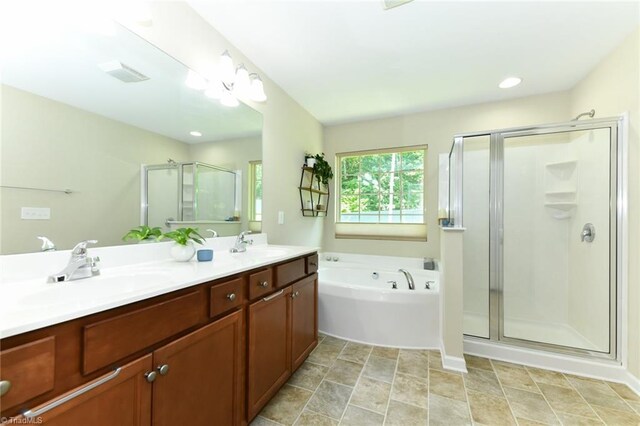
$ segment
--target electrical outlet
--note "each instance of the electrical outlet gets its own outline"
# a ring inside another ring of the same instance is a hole
[[[25,207],[22,207],[21,212],[21,219],[26,220],[50,220],[50,208]]]

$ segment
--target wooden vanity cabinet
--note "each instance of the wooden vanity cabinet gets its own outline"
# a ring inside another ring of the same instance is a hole
[[[300,365],[317,343],[317,273],[307,273],[311,255],[293,259],[181,290],[0,340],[0,381],[10,382],[10,387],[3,386],[0,398],[1,417],[8,421],[17,418],[27,410],[37,413],[36,421],[51,425],[132,425],[245,425],[252,420]]]

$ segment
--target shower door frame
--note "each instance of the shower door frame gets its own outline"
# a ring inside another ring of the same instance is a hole
[[[619,362],[622,348],[621,330],[622,324],[622,301],[618,299],[621,292],[623,236],[622,224],[626,197],[624,185],[624,163],[622,143],[624,116],[575,121],[461,134],[455,135],[452,150],[458,149],[456,165],[461,175],[463,171],[464,137],[490,136],[489,251],[489,339],[465,334],[465,338],[469,338],[531,349],[542,350],[592,359],[594,358]],[[609,222],[609,352],[603,352],[511,337],[504,337],[504,265],[503,261],[504,187],[504,138],[601,129],[610,129],[610,162]],[[464,211],[462,188],[461,184],[454,202],[462,212]],[[460,220],[464,218],[464,214],[459,214]],[[461,221],[459,227],[464,225]]]

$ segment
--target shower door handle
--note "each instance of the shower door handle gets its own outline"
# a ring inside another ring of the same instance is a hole
[[[591,223],[586,223],[583,227],[581,234],[581,241],[591,243],[595,238],[595,234],[596,234],[594,225]]]

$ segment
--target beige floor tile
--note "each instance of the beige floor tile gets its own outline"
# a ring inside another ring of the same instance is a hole
[[[464,384],[461,374],[445,372],[437,370],[431,370],[429,378],[429,391],[434,394],[462,401],[466,401],[466,396]]]
[[[489,425],[517,425],[510,410],[506,399],[492,396],[474,391],[469,391],[468,395],[471,412],[474,422]]]
[[[385,425],[394,426],[426,426],[428,419],[428,410],[423,408],[418,407],[393,400],[390,400],[385,422]]]
[[[537,383],[542,383],[554,385],[558,386],[571,387],[570,383],[567,380],[563,374],[558,372],[536,368],[527,366],[526,369],[533,380]]]
[[[326,336],[323,340],[322,344],[336,346],[341,348],[341,349],[345,347],[348,342],[345,340],[330,336]]]
[[[339,422],[338,421],[322,415],[320,414],[305,410],[302,413],[294,425],[299,426],[337,426]]]
[[[337,359],[326,375],[324,379],[349,386],[355,386],[363,366],[363,364],[356,363],[340,359]]]
[[[398,348],[378,347],[374,347],[372,353],[372,355],[378,356],[380,357],[392,359],[394,360],[398,358],[399,350]]]
[[[497,396],[504,397],[501,385],[498,381],[497,377],[493,371],[483,370],[472,368],[468,368],[468,373],[463,374],[464,382],[467,390],[472,390]]]
[[[640,396],[639,396],[625,384],[609,382],[607,382],[608,386],[612,388],[616,393],[624,399],[629,401],[633,401],[640,402]]]
[[[444,370],[443,366],[442,365],[441,355],[439,351],[430,350],[429,353],[429,368],[431,369]]]
[[[384,419],[384,415],[367,410],[362,408],[349,405],[339,425],[352,426],[372,426],[383,425]]]
[[[584,398],[590,405],[597,405],[623,411],[633,411],[615,391],[608,385],[602,381],[596,381],[589,379],[574,377],[570,377],[569,380],[574,387]]]
[[[554,411],[558,412],[559,411],[570,414],[586,417],[595,418],[595,414],[588,404],[583,399],[574,389],[552,385],[542,384],[542,383],[537,386],[539,386],[543,394]]]
[[[372,349],[372,346],[350,342],[349,342],[342,351],[339,356],[339,359],[342,359],[363,364],[365,363]]]
[[[640,414],[640,402],[631,401],[627,401],[628,404],[639,414]]]
[[[361,377],[355,389],[351,398],[351,404],[384,414],[387,408],[387,405],[391,390],[391,384],[385,382],[372,379],[365,377]]]
[[[337,358],[340,353],[342,349],[338,346],[334,345],[326,345],[322,343],[317,346],[309,356],[308,359],[310,362],[327,366],[331,366]]]
[[[429,397],[429,426],[455,426],[472,425],[469,413],[469,409],[467,403],[431,394]]]
[[[544,398],[541,394],[505,387],[504,390],[511,409],[516,417],[537,421],[541,423],[552,425],[560,423]]]
[[[250,426],[279,426],[279,424],[263,417],[259,416],[257,416],[250,424]]]
[[[397,373],[391,391],[391,398],[398,401],[418,406],[424,408],[428,408],[428,398],[429,394],[428,381],[427,379],[420,378],[413,376],[405,375]]]
[[[363,373],[365,376],[390,383],[392,382],[396,366],[396,360],[381,357],[373,355],[371,355],[368,360]]]
[[[500,382],[504,386],[535,392],[539,392],[538,388],[524,367],[520,365],[496,361],[492,360],[492,364]]]
[[[542,425],[542,426],[546,425],[546,423],[538,422],[528,419],[517,417],[516,419],[518,426],[537,426]]]
[[[428,378],[429,356],[428,351],[420,350],[407,350],[403,349],[399,352],[397,372],[412,375],[419,377]]]
[[[621,411],[613,409],[609,407],[602,407],[595,405],[591,405],[597,413],[600,418],[608,425],[623,426],[638,426],[640,423],[640,415],[633,413],[625,411]]]
[[[484,370],[493,371],[493,368],[489,359],[471,355],[466,355],[465,353],[464,357],[466,364],[467,368],[472,368]]]
[[[602,425],[604,424],[600,419],[596,418],[588,418],[570,414],[556,411],[556,415],[564,426],[589,426]]]
[[[328,416],[337,420],[341,418],[346,407],[353,388],[335,383],[326,381],[323,381],[318,388],[306,407],[311,411]]]
[[[286,425],[292,425],[295,421],[302,411],[305,405],[312,395],[310,391],[289,385],[285,385],[280,390],[270,401],[261,412],[260,416],[273,421]]]
[[[329,367],[313,363],[306,361],[292,376],[289,380],[288,383],[292,385],[315,391],[318,386],[319,385],[329,369]]]

